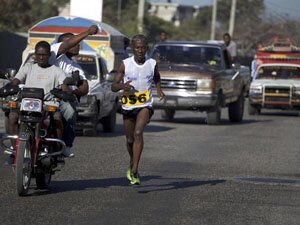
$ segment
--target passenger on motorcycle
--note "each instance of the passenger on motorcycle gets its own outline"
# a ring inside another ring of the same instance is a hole
[[[57,43],[51,45],[51,56],[49,60],[50,64],[53,64],[61,68],[68,75],[78,71],[80,78],[80,82],[77,86],[72,88],[72,93],[78,97],[86,95],[88,93],[89,89],[88,83],[81,67],[77,63],[72,60],[72,57],[78,55],[80,47],[79,44],[83,39],[90,35],[95,35],[98,31],[98,26],[92,25],[86,30],[79,34],[75,35],[71,33],[65,33],[59,36]],[[72,147],[75,137],[76,111],[76,105],[74,104],[71,105],[69,102],[63,102],[60,107],[61,112],[63,117],[64,126],[63,139],[67,147],[64,151],[64,155],[67,157],[73,157],[74,155]]]
[[[28,63],[21,67],[13,80],[12,79],[11,85],[15,85],[24,84],[24,87],[30,87],[43,88],[46,97],[51,90],[60,86],[64,92],[69,90],[68,86],[63,84],[66,77],[66,75],[63,70],[58,67],[54,65],[49,65],[50,49],[50,45],[45,41],[41,41],[36,44],[35,49],[35,63]],[[13,135],[17,135],[19,131],[18,122],[19,115],[17,111],[11,111],[8,115],[8,134]],[[54,116],[56,131],[57,138],[62,138],[63,128],[61,112],[55,112]],[[15,142],[13,147],[15,148]]]

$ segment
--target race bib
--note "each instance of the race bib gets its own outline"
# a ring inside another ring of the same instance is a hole
[[[143,92],[128,93],[124,94],[121,99],[122,101],[122,105],[125,106],[137,106],[145,103],[150,100],[149,91],[141,91]]]

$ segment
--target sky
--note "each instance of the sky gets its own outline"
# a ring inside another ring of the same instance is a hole
[[[272,16],[274,17],[282,20],[291,18],[292,19],[300,20],[300,0],[264,0],[265,5],[266,7],[266,11],[267,15]],[[201,6],[210,5],[213,3],[213,0],[171,0],[172,2],[179,3],[186,5],[197,5]],[[147,0],[150,2],[167,2],[167,0]],[[242,0],[236,0],[239,1],[244,1]]]

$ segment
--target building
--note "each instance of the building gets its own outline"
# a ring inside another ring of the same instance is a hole
[[[148,2],[150,6],[148,11],[149,15],[155,16],[160,18],[166,21],[174,23],[174,25],[178,26],[180,25],[182,21],[191,19],[197,16],[197,15],[199,11],[199,5],[188,4],[189,1],[179,0],[148,0]]]

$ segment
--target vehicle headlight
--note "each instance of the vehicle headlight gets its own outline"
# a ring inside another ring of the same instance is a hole
[[[197,82],[197,91],[212,91],[213,87],[213,83],[212,79],[198,79]]]
[[[293,93],[297,95],[300,95],[300,86],[296,87],[293,88]]]
[[[250,88],[249,93],[252,94],[262,94],[262,90],[263,90],[262,86],[250,86]]]
[[[25,98],[23,100],[22,98],[21,107],[21,111],[40,112],[42,111],[42,100],[39,99]]]

